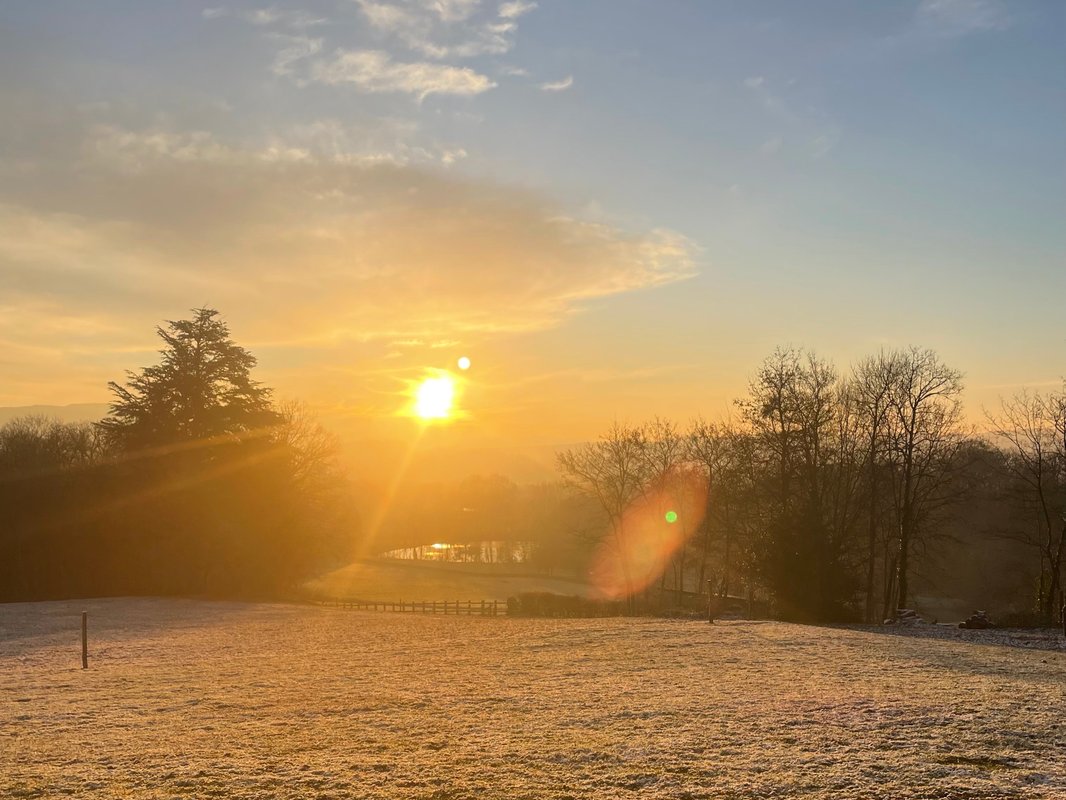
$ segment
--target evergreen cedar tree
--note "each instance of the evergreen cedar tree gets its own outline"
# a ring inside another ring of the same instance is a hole
[[[232,341],[226,324],[214,308],[195,309],[191,319],[168,322],[166,328],[158,327],[156,331],[164,343],[159,364],[141,369],[139,373],[129,372],[126,386],[110,381],[109,386],[115,398],[110,407],[110,416],[98,423],[117,447],[127,450],[223,437],[231,437],[280,424],[281,416],[271,408],[271,390],[250,377],[257,358]]]

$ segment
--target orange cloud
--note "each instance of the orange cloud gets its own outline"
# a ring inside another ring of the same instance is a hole
[[[470,335],[538,330],[558,325],[589,299],[663,285],[695,274],[693,246],[680,235],[664,230],[635,233],[566,216],[546,198],[528,190],[458,177],[439,169],[317,156],[306,151],[250,150],[222,144],[209,135],[98,130],[79,149],[76,163],[38,164],[25,181],[9,183],[0,200],[0,290],[23,306],[43,303],[64,317],[92,316],[121,331],[136,325],[147,339],[155,322],[207,302],[237,321],[243,338],[313,347],[383,339],[455,339]],[[67,332],[63,347],[75,343],[86,331]],[[37,335],[34,343],[48,344],[49,335]],[[92,331],[94,347],[103,345],[97,331]],[[123,335],[112,344],[129,346]]]

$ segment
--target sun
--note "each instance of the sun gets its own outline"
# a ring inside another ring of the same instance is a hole
[[[455,382],[449,375],[442,375],[436,377],[426,378],[418,386],[415,396],[415,413],[421,418],[427,420],[448,418],[451,414],[455,392]]]

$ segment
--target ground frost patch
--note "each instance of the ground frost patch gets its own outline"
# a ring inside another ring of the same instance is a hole
[[[634,619],[552,620],[404,615],[294,606],[141,599],[0,605],[0,797],[461,798],[879,798],[977,800],[1066,797],[1066,653],[1023,636],[1000,647],[995,637],[926,636],[760,622],[705,622]],[[79,669],[78,628],[82,608],[90,610],[90,670]]]

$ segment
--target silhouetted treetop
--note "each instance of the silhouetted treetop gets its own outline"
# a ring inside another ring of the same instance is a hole
[[[214,308],[194,309],[192,319],[168,321],[166,328],[156,328],[164,343],[159,364],[128,373],[126,385],[110,381],[109,386],[116,398],[110,407],[110,415],[98,424],[121,446],[127,448],[156,446],[242,433],[279,423],[279,415],[270,407],[271,390],[251,378],[251,371],[257,362],[252,354],[232,341],[226,324]]]

